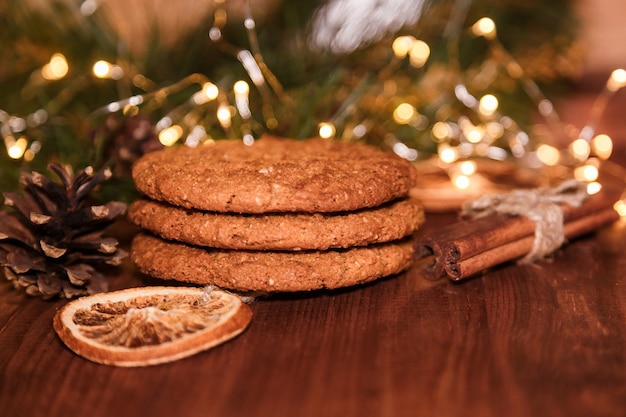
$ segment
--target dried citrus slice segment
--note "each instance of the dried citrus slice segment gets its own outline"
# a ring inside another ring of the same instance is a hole
[[[141,287],[92,295],[73,300],[56,313],[53,322],[55,330],[63,342],[78,355],[98,363],[128,367],[152,365],[181,359],[223,343],[244,331],[252,317],[251,309],[237,295],[213,288],[171,287]]]

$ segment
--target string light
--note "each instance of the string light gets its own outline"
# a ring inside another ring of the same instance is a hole
[[[232,126],[231,115],[231,111],[228,105],[224,104],[220,104],[217,110],[216,116],[220,124],[224,129],[228,129]]]
[[[616,211],[622,218],[626,217],[626,200],[625,202],[622,198],[615,203],[613,207]]]
[[[472,126],[470,127],[464,131],[464,135],[467,140],[471,143],[476,144],[480,143],[484,137],[484,133],[483,129],[479,126]]]
[[[194,126],[190,132],[185,140],[185,145],[191,147],[196,147],[205,140],[208,136],[206,131],[203,126]]]
[[[418,152],[414,149],[409,147],[405,144],[401,142],[397,141],[392,146],[393,151],[399,156],[410,161],[416,160],[418,156]]]
[[[453,183],[456,188],[462,190],[469,188],[470,184],[470,180],[468,176],[464,175],[458,175],[453,178]]]
[[[15,159],[20,159],[23,155],[26,149],[27,143],[28,145],[27,141],[23,136],[16,140],[13,136],[5,136],[5,145],[7,149],[7,153],[10,158]]]
[[[468,176],[472,175],[476,172],[477,168],[477,166],[476,162],[472,161],[463,161],[459,166],[459,170],[463,175]]]
[[[109,78],[114,80],[118,80],[122,78],[124,74],[124,72],[120,66],[112,64],[104,60],[100,60],[95,62],[92,68],[93,74],[98,78]]]
[[[164,129],[159,132],[158,137],[159,140],[164,146],[169,147],[173,145],[182,137],[183,131],[182,127],[177,125],[173,125]]]
[[[479,155],[501,161],[508,156],[507,151],[494,143],[502,137],[513,156],[524,161],[530,146],[529,136],[510,118],[498,115],[499,101],[494,94],[480,95],[488,81],[479,90],[475,81],[459,77],[454,88],[454,96],[465,108],[461,114],[449,109],[453,106],[444,105],[433,119],[437,121],[428,129],[426,116],[420,114],[419,105],[402,102],[393,108],[392,118],[395,123],[414,128],[414,133],[421,128],[437,142],[437,156],[443,164],[454,164],[458,174],[450,177],[457,188],[467,187],[478,166],[472,161],[457,162],[465,158]],[[253,116],[250,101],[250,85],[242,79],[232,85],[232,91],[228,91],[222,79],[219,87],[201,75],[194,74],[170,86],[158,88],[142,74],[129,75],[118,65],[100,59],[92,68],[93,77],[120,80],[126,75],[134,85],[148,93],[122,99],[104,106],[103,111],[136,114],[139,106],[150,104],[149,110],[158,108],[191,83],[201,84],[201,89],[187,96],[188,101],[163,117],[156,125],[159,139],[167,147],[180,141],[185,131],[189,132],[185,139],[186,146],[195,146],[213,140],[207,133],[214,126],[199,126],[204,123],[218,123],[228,135],[235,126],[247,146],[254,143],[253,131],[259,127],[251,121]],[[596,104],[589,122],[567,148],[571,158],[563,158],[558,148],[540,143],[532,155],[546,167],[574,161],[578,165],[572,172],[593,187],[597,182],[598,167],[589,161],[592,155],[601,160],[609,159],[613,149],[612,138],[602,134],[594,136],[594,123],[610,95],[626,86],[626,70],[616,68],[606,82],[605,90]],[[267,128],[271,130],[280,125],[273,112],[269,95],[272,91],[286,104],[290,100],[263,60],[255,34],[256,22],[249,16],[243,20],[243,26],[248,33],[249,47],[241,48],[228,44],[223,31],[228,17],[223,0],[215,0],[214,25],[209,32],[209,38],[225,51],[238,59],[253,85],[260,93],[264,104],[259,107]],[[383,91],[372,94],[366,78],[363,90],[354,89],[337,113],[318,125],[318,136],[330,139],[338,135],[342,138],[356,139],[364,137],[377,120],[360,112],[361,97],[375,100],[378,109],[402,95],[402,83],[386,79]],[[549,119],[556,117],[553,104],[525,74],[523,67],[511,57],[497,40],[496,25],[490,17],[482,17],[470,27],[474,35],[487,39],[498,71],[502,71],[521,84],[534,101],[539,114]],[[390,47],[397,60],[407,59],[412,68],[422,68],[430,57],[430,48],[427,43],[412,36],[397,36]],[[26,127],[18,127],[20,118],[13,118],[9,133],[3,132],[7,151],[12,158],[32,158],[37,151],[33,141],[30,149],[25,137],[15,140]],[[48,63],[41,68],[41,76],[47,80],[60,80],[69,73],[69,65],[63,54],[54,54]],[[404,158],[415,161],[419,152],[394,137],[393,151]],[[48,120],[47,112],[29,115],[27,127],[35,127]],[[97,10],[100,0],[85,0],[80,7],[85,16]],[[219,99],[219,106],[215,104],[204,106]],[[407,100],[416,104],[414,96]],[[230,102],[234,95],[234,107]]]
[[[595,181],[591,181],[593,182],[588,183],[586,189],[588,195],[592,195],[596,194],[600,192],[602,188],[602,186],[599,182]]]
[[[560,154],[558,149],[552,146],[546,144],[542,144],[537,147],[536,155],[538,159],[547,166],[554,166],[558,164],[560,159]]]
[[[249,100],[248,96],[249,92],[249,85],[245,81],[241,80],[234,83],[233,89],[235,96],[235,100],[236,106],[239,112],[243,119],[249,119],[251,116],[251,112],[249,106]]]
[[[458,153],[456,149],[447,145],[440,145],[438,152],[439,159],[445,164],[449,164],[457,160],[458,157]]]
[[[59,80],[65,77],[69,70],[69,65],[64,55],[60,53],[55,53],[51,58],[49,62],[42,67],[41,72],[42,77],[47,80]]]
[[[495,39],[496,35],[496,26],[493,20],[487,17],[483,17],[476,22],[472,27],[472,31],[476,36],[480,36],[484,37],[488,39]]]
[[[325,122],[319,124],[318,129],[318,133],[321,138],[328,139],[329,139],[335,136],[336,130],[335,126],[331,123]]]
[[[210,82],[207,82],[203,84],[201,91],[195,93],[192,97],[192,101],[197,105],[201,105],[214,100],[218,97],[219,93],[218,87],[214,84]]]
[[[411,104],[407,103],[402,103],[396,107],[394,111],[392,116],[396,123],[401,124],[409,124],[416,114],[416,110]]]
[[[595,165],[587,164],[582,166],[575,168],[574,173],[574,178],[580,181],[585,182],[590,182],[598,180],[599,173],[598,169]]]
[[[479,111],[482,115],[486,116],[490,116],[494,114],[498,108],[499,104],[498,99],[494,95],[490,94],[485,94],[487,95],[482,96],[479,102]]]
[[[415,37],[411,36],[400,36],[395,38],[392,44],[392,49],[395,56],[399,59],[404,59],[408,54],[411,50],[416,39]]]
[[[448,123],[442,122],[436,122],[431,129],[432,134],[437,141],[442,141],[452,136],[452,130]]]
[[[613,144],[612,139],[607,134],[601,134],[594,137],[591,142],[591,147],[595,155],[601,159],[606,160],[611,156],[613,149]]]
[[[612,71],[611,75],[608,80],[606,86],[607,90],[612,92],[616,92],[620,89],[626,87],[626,71],[623,69],[617,69]]]
[[[427,61],[430,55],[430,48],[426,42],[417,39],[413,41],[413,42],[409,51],[409,60],[410,64],[414,67],[418,68],[422,68]]]

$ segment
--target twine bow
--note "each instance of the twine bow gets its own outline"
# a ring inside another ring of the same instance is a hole
[[[553,188],[540,188],[525,190],[515,190],[510,193],[487,195],[467,203],[462,207],[462,215],[477,218],[496,213],[518,216],[523,215],[535,222],[535,234],[532,250],[519,261],[523,263],[528,263],[547,256],[559,248],[565,242],[563,212],[558,204],[565,204],[578,208],[584,201],[588,195],[584,184],[576,180],[568,180]]]

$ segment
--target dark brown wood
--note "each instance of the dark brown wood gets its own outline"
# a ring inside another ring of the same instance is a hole
[[[7,282],[0,283],[0,413],[3,417],[132,416],[297,416],[301,417],[336,416],[510,416],[623,416],[626,406],[626,225],[621,223],[571,242],[551,260],[530,265],[504,264],[479,277],[460,283],[424,279],[417,265],[404,274],[367,285],[339,291],[278,295],[251,303],[254,317],[247,331],[234,340],[209,351],[173,363],[138,369],[117,368],[92,363],[73,354],[60,342],[52,328],[52,317],[63,301],[48,302],[26,297],[13,290]],[[109,274],[113,289],[156,283],[126,266]],[[452,221],[454,214],[430,215],[423,231],[435,229]]]

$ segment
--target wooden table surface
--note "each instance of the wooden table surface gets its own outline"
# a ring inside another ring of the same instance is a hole
[[[626,416],[626,222],[621,222],[569,243],[552,260],[523,266],[508,263],[464,283],[424,280],[417,266],[402,274],[366,285],[337,291],[273,296],[252,302],[253,319],[248,329],[236,339],[213,349],[173,363],[143,368],[119,368],[91,363],[65,348],[52,328],[52,316],[66,301],[44,301],[23,296],[0,277],[0,417],[51,417],[210,416],[335,417],[474,416],[485,417],[611,417]],[[112,289],[160,283],[139,275],[129,262],[109,275]],[[623,117],[626,95],[621,95],[623,106],[612,106],[599,126],[625,144],[626,126]],[[595,97],[596,84],[565,104],[565,118],[580,124]],[[455,220],[455,214],[428,214],[423,233]],[[622,148],[615,153],[622,163],[626,154]]]
[[[363,286],[338,291],[276,296],[252,302],[253,322],[241,336],[209,351],[173,363],[143,368],[119,368],[91,363],[68,350],[57,337],[51,325],[54,313],[65,301],[44,301],[23,296],[4,281],[0,284],[0,415],[4,417],[71,416],[277,416],[501,416],[626,416],[626,239],[626,224],[619,223],[568,244],[553,260],[525,266],[505,265],[464,283],[425,280],[416,266],[406,273]],[[114,289],[154,283],[127,265],[109,278]],[[454,214],[429,215],[424,231],[454,220]]]

